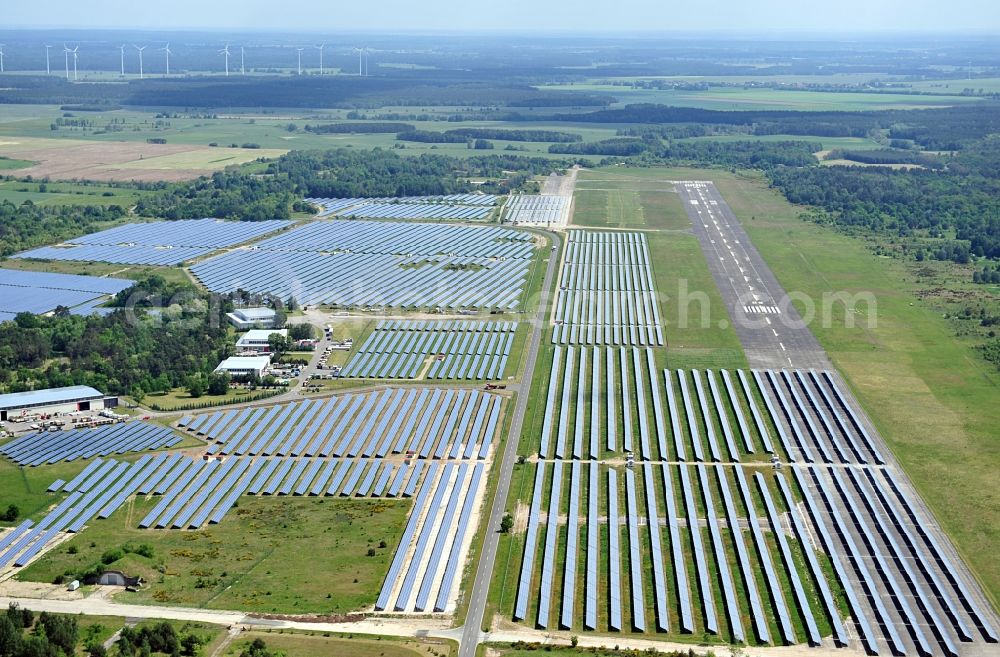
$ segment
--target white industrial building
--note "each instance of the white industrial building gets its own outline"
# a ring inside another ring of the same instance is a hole
[[[226,359],[220,363],[215,370],[216,372],[223,371],[228,372],[232,378],[242,378],[253,375],[262,377],[270,362],[270,356],[234,356]]]
[[[227,314],[227,318],[231,325],[240,330],[259,329],[273,328],[276,320],[276,313],[273,309],[261,307],[256,307],[252,308],[243,308]]]
[[[287,338],[288,333],[287,329],[254,329],[247,332],[240,337],[236,343],[236,350],[238,354],[263,354],[270,353],[269,339],[271,335],[277,334]]]
[[[71,386],[66,387],[6,394],[0,395],[0,421],[13,421],[22,416],[39,415],[50,415],[58,413],[99,410],[117,407],[118,397],[107,397],[99,391],[89,386]]]

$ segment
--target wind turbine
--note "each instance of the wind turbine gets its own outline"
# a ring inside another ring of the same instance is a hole
[[[304,48],[297,48],[298,60],[298,75],[302,75],[301,54]],[[0,50],[0,57],[2,57],[2,50]],[[2,64],[2,61],[0,61],[0,64]]]
[[[166,59],[166,75],[170,76],[170,69],[169,62],[171,51],[169,48],[169,43],[167,43],[164,48],[160,49],[165,53]]]
[[[241,57],[240,61],[241,65],[241,75],[245,75],[245,71],[244,60],[245,50],[243,46],[241,46],[240,49],[240,53]]]
[[[324,72],[323,55],[324,53],[325,43],[314,47],[316,47],[319,51],[320,59],[320,65],[319,69],[321,76]]]
[[[125,73],[124,59],[124,54],[126,46],[123,44],[119,46],[120,51],[121,67],[121,76],[124,77]]]
[[[229,72],[229,66],[228,66],[230,54],[229,48],[229,44],[225,44],[227,45],[221,50],[217,52],[220,54],[224,54],[225,58],[225,74],[228,78]]]
[[[67,82],[69,79],[69,53],[74,52],[64,44],[65,69],[66,76]]]
[[[0,44],[0,73],[4,73],[4,65],[3,61],[4,53],[3,49],[5,44]]]
[[[51,45],[45,45],[46,53],[46,64],[47,74],[51,74],[50,65],[50,53]]]
[[[138,51],[139,55],[139,74],[141,80],[144,76],[143,69],[143,51],[147,46],[140,47],[133,44],[133,47]]]
[[[364,48],[355,48],[354,50],[358,52],[359,58],[359,77],[363,77],[363,67],[362,69],[363,64]]]
[[[73,76],[74,82],[78,80],[77,68],[78,62],[78,50],[79,46],[77,46],[72,49],[73,61]]]

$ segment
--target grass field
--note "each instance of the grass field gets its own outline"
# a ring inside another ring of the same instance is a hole
[[[0,181],[0,201],[6,200],[18,205],[28,200],[37,205],[120,205],[127,208],[134,206],[141,197],[149,192],[137,189],[112,187],[106,185],[69,183],[46,183],[15,181]]]
[[[242,634],[226,648],[220,657],[237,657],[256,639],[262,639],[269,649],[287,657],[314,657],[320,655],[349,655],[353,657],[447,657],[457,652],[454,643],[445,640],[426,638],[419,640],[377,636],[373,637],[353,636],[290,632],[280,630],[276,632],[248,632]]]
[[[977,98],[948,95],[926,95],[878,93],[807,91],[761,88],[715,87],[704,90],[671,90],[645,89],[597,83],[580,83],[561,85],[543,85],[538,88],[553,91],[563,90],[611,96],[618,100],[611,107],[622,107],[629,104],[648,103],[719,110],[787,110],[810,111],[846,111],[896,109],[911,109],[949,106],[981,101]]]
[[[372,605],[402,531],[409,505],[406,501],[244,497],[220,524],[198,531],[137,530],[138,520],[154,506],[155,500],[138,499],[105,520],[94,520],[85,531],[33,563],[20,574],[21,579],[46,582],[65,572],[77,573],[99,562],[101,554],[129,543],[153,546],[153,558],[129,554],[112,566],[145,577],[149,585],[137,593],[123,593],[119,600],[132,603],[162,604],[289,614],[344,613]],[[365,556],[369,548],[375,548],[376,556]],[[303,549],[308,549],[309,559],[302,559]]]
[[[33,165],[36,162],[29,160],[14,159],[5,157],[0,157],[0,170],[13,170],[22,169]]]

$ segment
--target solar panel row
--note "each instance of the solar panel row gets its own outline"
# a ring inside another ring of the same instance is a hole
[[[464,462],[442,465],[433,462],[418,494],[401,542],[382,587],[375,606],[376,610],[413,611],[448,611],[449,600],[454,599],[458,567],[468,550],[474,502],[483,482],[484,464]]]
[[[632,345],[654,346],[664,344],[658,305],[646,238],[643,233],[577,231],[569,232],[555,306],[553,342],[559,344]]]
[[[402,321],[380,321],[359,349],[342,369],[340,376],[347,378],[395,378],[412,379],[419,377],[430,379],[502,379],[509,358],[517,322],[472,322]]]
[[[525,225],[547,227],[558,227],[563,226],[568,222],[569,197],[550,195],[522,195],[511,196],[504,209],[503,222],[518,225]]]
[[[635,632],[653,631],[647,621],[647,610],[654,611],[657,631],[670,631],[672,615],[677,614],[680,632],[708,632],[746,643],[743,618],[751,618],[758,641],[770,643],[769,619],[776,619],[784,643],[795,643],[793,615],[801,619],[810,642],[821,640],[814,613],[839,614],[835,606],[827,606],[825,595],[831,591],[822,570],[813,570],[814,555],[803,545],[809,570],[824,606],[816,607],[778,518],[783,511],[771,496],[763,475],[756,476],[760,498],[751,493],[741,466],[642,464],[622,471],[591,460],[585,481],[582,462],[574,461],[568,474],[556,460],[551,481],[546,481],[547,462],[537,464],[513,619],[526,620],[530,608],[536,609],[535,627],[551,628],[551,611],[559,606],[559,629],[621,630],[624,610],[630,611],[629,625]],[[582,619],[577,617],[577,576],[586,572]],[[599,570],[601,532],[607,531],[607,571]],[[796,513],[791,492],[780,499],[803,531],[807,531]],[[606,507],[601,507],[599,468],[607,468]],[[738,508],[725,470],[734,470],[742,505]],[[688,571],[692,564],[698,587],[697,599],[689,589]],[[579,522],[586,520],[587,546],[581,553]],[[769,525],[763,527],[755,506],[763,503]],[[621,567],[626,566],[629,604],[621,604],[626,582]],[[841,640],[843,626],[838,617],[830,623]],[[720,489],[725,520],[723,524],[716,509]],[[746,545],[743,528],[748,528],[754,544],[753,551]],[[666,502],[666,518],[661,517],[657,498]],[[786,606],[785,582],[795,603]],[[767,587],[767,597],[758,590],[758,576]],[[725,625],[716,612],[716,603],[725,610]],[[682,497],[683,513],[678,513],[676,494]],[[624,493],[625,518],[618,513]],[[585,568],[580,569],[579,554],[585,554]],[[629,550],[621,550],[623,533]],[[602,590],[609,597],[603,602],[598,598]],[[619,490],[619,477],[624,477],[623,490]],[[781,557],[780,565],[774,562],[772,554]],[[668,560],[674,572],[667,576]],[[598,614],[602,603],[607,615]],[[663,479],[657,482],[657,466]]]
[[[261,408],[234,409],[182,418],[177,425],[211,442],[208,452],[212,454],[245,456],[338,457],[384,457],[391,453],[411,452],[421,458],[486,458],[499,426],[502,398],[479,390],[401,389],[395,388],[372,393],[350,393],[317,400],[301,401]]]
[[[104,456],[173,447],[183,440],[168,428],[142,421],[134,421],[86,429],[75,429],[59,432],[42,431],[24,435],[0,446],[0,453],[22,466],[32,466]]]
[[[364,197],[344,198],[309,197],[303,200],[320,208],[319,216],[343,215],[371,217],[368,208],[373,205],[397,205],[408,206],[418,204],[443,204],[447,207],[455,205],[464,206],[494,206],[498,200],[497,196],[490,194],[454,194],[455,195],[363,198]]]
[[[129,224],[75,238],[62,245],[44,247],[20,253],[12,257],[21,258],[78,261],[97,261],[126,264],[174,265],[202,256],[218,249],[231,246],[261,237],[291,225],[291,221],[275,220],[255,222],[236,222],[211,219],[198,219]]]
[[[738,461],[743,453],[753,453],[754,439],[744,415],[746,407],[757,413],[754,398],[737,395],[727,372],[722,372],[727,391],[724,397],[714,371],[665,371],[661,382],[651,350],[635,348],[592,348],[555,345],[540,435],[539,454],[547,458],[602,458],[610,452],[624,451],[644,460],[686,460],[693,450],[694,460]],[[679,410],[678,396],[683,402],[683,410]],[[731,419],[734,415],[739,422],[734,426]],[[724,452],[719,437],[725,442]]]

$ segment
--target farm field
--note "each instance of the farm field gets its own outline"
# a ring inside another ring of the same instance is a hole
[[[644,89],[613,85],[580,83],[582,84],[540,85],[539,89],[571,91],[604,94],[616,98],[613,108],[639,103],[648,103],[719,110],[788,110],[811,111],[844,111],[927,108],[952,106],[968,103],[981,102],[979,98],[944,95],[940,96],[882,93],[800,91],[759,88],[748,89],[725,87],[715,87],[704,90],[666,90]]]
[[[232,165],[250,162],[259,158],[276,157],[288,149],[213,149],[206,146],[178,145],[120,141],[96,143],[90,140],[76,139],[59,139],[0,134],[0,155],[14,159],[29,160],[37,164],[16,170],[18,175],[61,180],[87,179],[98,181],[153,181],[177,181],[191,179]]]
[[[18,205],[26,201],[45,206],[54,205],[108,205],[115,204],[131,208],[147,191],[130,188],[122,188],[90,183],[83,184],[66,182],[56,183],[48,183],[17,181],[0,181],[0,201],[9,201]],[[21,171],[11,171],[12,175],[21,175]]]
[[[216,169],[293,149],[325,149],[345,147],[363,149],[404,147],[398,152],[405,154],[435,153],[463,157],[482,155],[481,151],[470,150],[465,143],[440,143],[398,142],[394,133],[364,133],[324,134],[304,131],[305,126],[347,122],[344,111],[291,109],[265,113],[255,112],[220,114],[214,117],[186,117],[157,118],[157,112],[130,109],[81,113],[77,116],[91,123],[88,128],[65,126],[53,131],[50,126],[63,114],[55,105],[0,106],[0,142],[29,140],[38,145],[40,151],[45,142],[93,143],[143,142],[149,139],[166,139],[170,148],[184,148],[181,155],[164,155],[154,161],[164,175],[178,175],[177,167],[209,166]],[[423,108],[395,108],[404,113],[425,114],[439,119],[430,121],[406,121],[422,130],[443,131],[457,128],[500,128],[565,131],[580,134],[586,142],[614,137],[616,127],[586,124],[530,122],[465,121],[459,126],[446,120],[449,112],[460,108],[439,107]],[[560,158],[548,154],[548,143],[493,140],[498,152],[510,146],[531,154]],[[259,145],[259,150],[231,147],[248,143]],[[127,169],[135,169],[147,159],[142,162],[128,162]],[[213,143],[219,148],[201,148]],[[0,156],[10,156],[0,147]],[[290,123],[297,128],[292,131],[288,130]],[[33,108],[34,113],[25,111],[25,107]],[[600,157],[586,157],[596,162]]]

